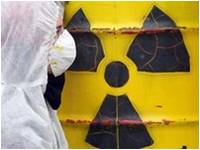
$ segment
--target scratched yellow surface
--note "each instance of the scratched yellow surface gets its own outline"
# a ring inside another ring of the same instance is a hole
[[[186,29],[181,30],[185,44],[190,56],[190,72],[180,73],[152,73],[138,72],[134,63],[125,56],[131,43],[136,35],[130,34],[96,33],[102,43],[105,55],[98,67],[97,72],[67,72],[61,107],[58,112],[67,138],[69,143],[69,148],[95,148],[84,141],[88,131],[88,125],[78,124],[67,124],[63,122],[67,119],[82,120],[92,120],[95,116],[104,99],[107,94],[120,95],[126,93],[139,114],[143,121],[157,121],[170,120],[175,122],[168,124],[158,125],[154,124],[146,126],[150,134],[154,141],[153,145],[146,148],[182,148],[182,146],[187,146],[187,148],[198,148],[198,72],[198,15],[198,2],[69,2],[66,6],[66,12],[65,23],[66,25],[73,15],[77,12],[79,8],[82,8],[91,25],[91,28],[107,28],[116,29],[132,27],[136,27],[141,28],[146,16],[147,16],[153,5],[157,6],[174,20],[179,27],[186,27]],[[110,62],[115,60],[120,60],[128,67],[130,77],[127,83],[122,88],[113,88],[108,85],[104,79],[104,73],[106,65]],[[163,107],[155,107],[160,104]]]

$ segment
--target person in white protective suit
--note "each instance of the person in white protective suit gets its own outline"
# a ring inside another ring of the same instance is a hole
[[[66,30],[61,34],[55,43],[55,37],[57,36],[56,29],[56,23],[59,16],[59,6],[54,2],[4,2],[1,3],[1,76],[2,74],[1,84],[2,88],[1,93],[1,148],[14,148],[18,149],[37,148],[50,148],[48,149],[57,148],[67,148],[67,141],[66,141],[61,127],[56,115],[56,111],[53,110],[45,100],[43,96],[46,88],[48,65],[50,62],[50,69],[55,76],[58,76],[64,72],[72,63],[75,57],[75,44],[73,38]],[[52,50],[51,48],[54,43],[60,47],[62,47],[62,51],[56,52],[55,47]],[[56,61],[58,63],[52,63]]]

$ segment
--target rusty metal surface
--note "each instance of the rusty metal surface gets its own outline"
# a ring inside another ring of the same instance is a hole
[[[175,31],[179,30],[183,32],[199,32],[199,28],[189,27],[183,27],[169,28],[165,28],[149,29],[143,29],[136,27],[125,27],[117,29],[115,28],[91,28],[90,31],[81,29],[79,28],[72,28],[68,30],[73,33],[79,32],[78,33],[86,32],[101,33],[107,33],[124,34],[138,34],[139,32],[144,34],[148,34],[164,32],[169,31]]]
[[[197,123],[200,121],[196,120],[185,120],[187,119],[179,120],[173,120],[167,119],[163,119],[159,121],[151,121],[153,120],[145,121],[128,120],[123,120],[119,121],[119,126],[120,124],[123,125],[132,125],[143,124],[152,126],[161,125],[179,124],[186,123]],[[108,125],[112,125],[110,121],[109,123],[109,120],[102,120],[101,122],[95,121],[95,122],[91,120],[81,120],[77,119],[79,120],[73,119],[68,119],[64,120],[61,120],[61,123],[65,125],[88,125],[92,123],[95,124],[101,124]]]

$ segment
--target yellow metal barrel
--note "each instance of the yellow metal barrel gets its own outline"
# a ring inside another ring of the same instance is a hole
[[[93,134],[102,134],[100,140],[107,138],[100,130],[94,133],[92,124],[103,122],[109,127],[113,123],[111,118],[98,120],[101,110],[103,111],[104,102],[108,102],[107,98],[110,99],[114,98],[117,102],[110,106],[110,111],[113,105],[116,105],[114,125],[114,137],[114,148],[123,148],[123,143],[134,137],[132,144],[129,143],[125,145],[135,148],[198,148],[198,46],[198,2],[69,2],[66,6],[66,10],[65,23],[71,33],[75,38],[77,44],[81,43],[78,47],[77,55],[79,56],[76,63],[66,73],[66,81],[62,96],[62,105],[59,111],[59,117],[69,143],[69,148],[106,148],[104,144],[97,142],[97,137]],[[126,107],[122,108],[120,105],[125,99],[128,100],[130,106],[126,108],[132,111],[137,119],[126,119],[131,116],[122,117]],[[134,127],[141,123],[142,133],[145,136],[140,138],[139,131]],[[86,39],[90,39],[97,43],[94,45],[90,44]],[[133,136],[126,133],[128,125]],[[93,53],[89,51],[91,47],[98,50]],[[147,140],[147,143],[142,143],[141,139]],[[83,48],[88,46],[88,52]],[[168,45],[170,42],[176,44]],[[146,57],[150,58],[146,62]],[[113,138],[108,138],[108,142]],[[123,134],[127,135],[125,139]],[[108,112],[109,108],[105,108]]]

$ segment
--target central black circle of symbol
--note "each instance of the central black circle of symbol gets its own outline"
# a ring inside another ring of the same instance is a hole
[[[120,87],[124,85],[128,80],[129,76],[128,69],[124,64],[118,61],[115,61],[110,63],[106,66],[105,75],[105,79],[108,84],[113,87]]]

